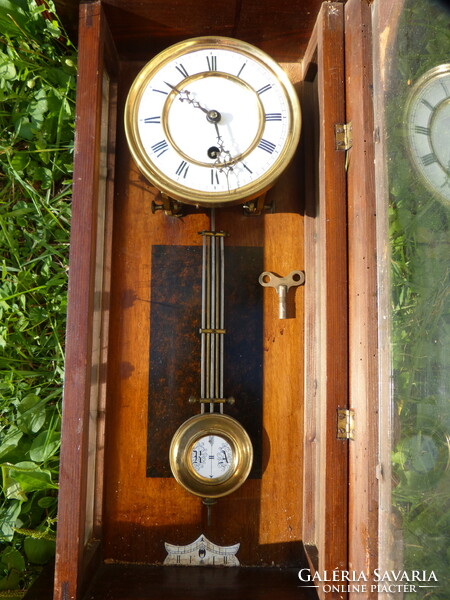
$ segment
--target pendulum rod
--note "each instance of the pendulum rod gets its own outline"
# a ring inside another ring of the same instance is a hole
[[[216,255],[215,222],[215,210],[211,208],[211,235],[210,239],[211,243],[211,253],[210,268],[211,290],[210,315],[210,324],[211,333],[209,334],[211,339],[211,350],[209,360],[210,380],[209,399],[215,399],[215,378],[216,372],[215,368],[216,364],[216,337],[215,333],[216,327],[216,306],[217,302],[216,289],[216,285],[217,281],[216,276]],[[210,412],[214,412],[214,406],[212,402],[210,405]]]
[[[207,354],[206,343],[206,337],[204,332],[206,328],[206,303],[207,287],[206,276],[207,268],[206,270],[207,262],[207,237],[202,233],[203,237],[202,258],[202,299],[201,322],[201,327],[200,331],[201,339],[201,372],[200,395],[201,399],[205,398],[207,382],[206,377],[206,365],[205,363]],[[204,414],[204,405],[202,402],[201,407],[201,413]]]
[[[225,267],[224,244],[224,236],[219,237],[220,247],[220,278],[221,282],[220,291],[220,317],[219,326],[223,333],[219,335],[220,351],[220,357],[219,398],[224,398],[224,346],[225,324],[224,314],[225,292],[224,286],[225,276]],[[223,413],[223,402],[220,405],[220,412]]]
[[[224,335],[224,238],[226,234],[222,231],[216,233],[215,226],[215,212],[214,207],[211,211],[211,230],[200,232],[203,237],[202,252],[202,303],[201,326],[200,332],[201,336],[201,381],[200,392],[201,410],[203,414],[205,402],[210,404],[210,412],[214,412],[215,403],[219,404],[221,414],[223,410],[223,401]]]

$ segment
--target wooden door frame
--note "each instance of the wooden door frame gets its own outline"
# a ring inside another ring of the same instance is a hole
[[[371,10],[369,4],[356,0],[348,0],[345,4],[327,3],[323,5],[304,60],[304,81],[309,82],[317,77],[317,121],[320,143],[317,152],[318,171],[316,175],[312,152],[305,153],[306,214],[305,219],[305,266],[309,287],[305,288],[305,334],[306,370],[305,393],[305,461],[303,537],[311,568],[322,573],[326,570],[341,569],[365,573],[369,580],[378,564],[378,481],[376,476],[378,460],[378,336],[376,228],[372,80],[373,61],[372,57]],[[354,410],[356,427],[352,441],[344,442],[336,440],[336,408],[348,408]],[[335,149],[334,124],[351,123],[351,148],[345,152]],[[311,93],[306,93],[304,111],[312,108]],[[304,132],[308,140],[315,136],[309,121]],[[319,188],[314,192],[314,179],[319,179]],[[315,415],[319,403],[320,420]]]
[[[345,6],[346,96],[346,121],[352,123],[352,146],[348,153],[347,184],[348,212],[349,320],[349,405],[355,412],[355,428],[354,437],[349,446],[349,569],[366,575],[370,582],[373,577],[374,569],[378,567],[378,452],[379,418],[378,304],[377,283],[378,274],[377,253],[377,218],[375,184],[375,143],[373,93],[373,68],[372,9],[368,3],[357,0],[348,0]],[[366,598],[377,598],[377,593],[368,586]],[[350,599],[358,594],[349,593]]]
[[[76,599],[80,598],[84,585],[100,560],[101,516],[103,467],[102,463],[105,390],[105,370],[107,349],[112,226],[112,204],[113,196],[116,95],[115,85],[118,63],[115,47],[100,2],[80,4],[77,101],[71,234],[69,263],[70,267],[66,340],[66,355],[62,431],[61,460],[54,593],[54,600]]]
[[[348,442],[337,439],[337,409],[347,407],[348,395],[347,219],[345,152],[335,147],[335,124],[345,122],[344,64],[344,7],[342,3],[323,3],[304,61],[304,86],[306,110],[313,110],[316,104],[318,136],[317,158],[311,157],[315,134],[309,119],[304,132],[306,148],[305,267],[307,282],[305,289],[305,452],[303,537],[308,558],[312,569],[319,571],[347,568],[347,516]],[[317,91],[312,95],[305,89],[317,80]],[[319,597],[324,595],[319,588]],[[333,593],[326,598],[334,598]]]

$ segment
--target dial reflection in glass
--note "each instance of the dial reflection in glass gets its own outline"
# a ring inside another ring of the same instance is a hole
[[[408,107],[407,118],[408,138],[411,157],[417,171],[429,188],[443,200],[450,201],[450,145],[449,141],[450,131],[450,64],[439,66],[429,71],[418,81],[411,94]]]

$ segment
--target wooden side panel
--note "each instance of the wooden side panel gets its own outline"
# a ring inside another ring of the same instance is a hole
[[[307,416],[307,428],[305,432],[305,500],[304,540],[311,564],[320,571],[347,568],[347,511],[348,443],[337,439],[337,409],[347,406],[348,390],[347,239],[346,221],[347,217],[346,192],[345,153],[335,148],[334,125],[345,121],[344,83],[344,30],[343,5],[339,3],[324,3],[306,57],[304,66],[305,86],[315,86],[309,93],[309,102],[316,103],[318,144],[317,149],[317,173],[315,192],[307,191],[309,197],[305,220],[305,237],[312,246],[308,249],[306,268],[308,273],[313,272],[313,285],[307,286],[305,343],[307,347],[305,412]],[[327,598],[335,597],[332,592]]]
[[[74,164],[74,182],[66,343],[66,371],[64,391],[57,547],[54,600],[80,598],[83,571],[92,555],[92,543],[88,552],[88,544],[99,524],[99,500],[95,497],[96,477],[101,476],[102,467],[95,448],[99,442],[97,413],[102,392],[102,362],[104,358],[103,348],[107,345],[104,327],[108,304],[108,238],[110,183],[108,176],[114,165],[108,156],[107,131],[106,124],[115,104],[111,102],[113,85],[106,71],[113,72],[115,64],[114,49],[99,2],[81,5],[80,21],[79,74],[77,100],[77,129]]]
[[[347,514],[348,443],[337,440],[336,409],[347,406],[348,390],[348,366],[347,275],[346,220],[347,214],[346,199],[345,154],[335,148],[334,125],[344,121],[344,67],[343,4],[327,3],[322,10],[322,27],[318,33],[318,76],[320,127],[319,198],[319,236],[323,245],[320,250],[321,256],[319,289],[323,299],[321,323],[321,340],[320,345],[322,353],[319,385],[323,389],[322,408],[324,416],[319,434],[324,451],[320,461],[321,486],[324,502],[319,518],[321,522],[320,544],[322,548],[321,569],[345,568],[347,563]]]
[[[349,293],[350,405],[355,411],[356,424],[354,441],[350,442],[349,568],[358,572],[364,572],[369,580],[377,566],[378,522],[378,481],[376,477],[378,432],[378,354],[376,220],[376,205],[374,175],[374,149],[371,12],[369,5],[358,0],[349,0],[345,6],[347,120],[352,122],[353,143],[348,156],[348,229],[349,251]],[[376,598],[376,592],[368,592],[367,598]]]
[[[305,59],[312,70],[309,74],[305,73],[302,88],[302,106],[305,114],[310,115],[303,125],[302,142],[302,151],[305,168],[305,266],[307,279],[305,286],[305,393],[304,438],[305,447],[304,468],[303,528],[302,533],[303,541],[308,550],[308,557],[313,566],[317,568],[317,555],[316,522],[318,518],[317,510],[319,467],[319,451],[317,435],[318,417],[317,404],[319,400],[318,379],[318,370],[320,362],[320,333],[318,325],[319,274],[319,225],[317,199],[318,191],[319,121],[317,95],[317,71],[316,56]],[[317,41],[315,37],[312,45],[317,51]]]

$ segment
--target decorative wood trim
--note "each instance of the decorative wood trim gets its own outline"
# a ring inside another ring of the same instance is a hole
[[[80,5],[79,49],[79,69],[77,93],[77,129],[74,162],[74,180],[66,343],[66,372],[64,390],[58,526],[54,600],[76,599],[80,597],[84,568],[87,556],[86,543],[94,530],[86,532],[86,522],[95,523],[95,517],[87,514],[88,496],[88,480],[96,469],[95,452],[91,455],[90,446],[96,438],[97,424],[91,413],[97,410],[98,397],[92,396],[93,371],[101,366],[93,362],[93,347],[101,345],[99,340],[93,340],[94,313],[104,302],[106,297],[104,285],[99,287],[97,262],[100,257],[106,269],[108,257],[101,245],[105,235],[99,235],[98,225],[109,221],[108,212],[100,198],[102,122],[106,117],[102,113],[103,73],[107,72],[105,61],[112,71],[114,64],[114,47],[103,16],[100,2]],[[96,329],[101,339],[101,322]],[[101,363],[101,347],[96,357]],[[102,274],[100,280],[106,281]],[[96,298],[99,293],[103,298]]]
[[[304,225],[305,247],[305,342],[305,391],[304,430],[305,445],[304,458],[304,478],[303,519],[302,536],[307,556],[312,568],[318,569],[317,559],[318,555],[316,533],[316,497],[318,473],[317,469],[318,451],[316,426],[317,418],[315,406],[318,401],[317,372],[319,361],[319,331],[317,325],[318,316],[316,312],[318,292],[318,274],[317,269],[318,259],[318,220],[316,216],[317,159],[318,153],[318,110],[316,98],[318,82],[303,84],[301,99],[303,114],[308,114],[309,118],[304,120],[302,135],[302,154],[304,165],[305,191],[305,210]],[[317,73],[317,64],[314,69]]]
[[[347,569],[347,514],[348,442],[338,441],[336,433],[337,408],[347,408],[348,390],[347,241],[346,223],[347,219],[345,153],[335,149],[334,125],[345,121],[344,74],[344,32],[343,5],[339,3],[323,3],[311,42],[318,46],[309,48],[305,55],[311,59],[317,55],[317,88],[319,143],[318,152],[318,188],[316,194],[309,189],[305,220],[305,235],[307,251],[306,276],[306,333],[305,340],[307,356],[306,371],[306,401],[307,428],[305,432],[305,491],[304,540],[306,544],[316,545],[318,552],[317,568],[321,571],[328,569]],[[313,65],[304,64],[304,74],[314,74]],[[335,596],[327,594],[327,599]]]
[[[372,49],[371,10],[369,5],[359,0],[349,0],[345,6],[346,76],[346,120],[353,122],[353,145],[348,154],[348,193],[349,325],[350,371],[349,401],[356,414],[362,416],[358,420],[354,440],[350,445],[349,488],[350,492],[349,513],[349,569],[365,573],[369,579],[378,565],[378,481],[376,477],[378,428],[378,342],[376,222],[376,206],[374,160],[374,137],[372,87]],[[368,592],[367,598],[375,598],[378,594]]]
[[[348,443],[337,440],[336,430],[337,408],[346,406],[348,395],[348,336],[347,308],[346,187],[345,154],[335,149],[334,124],[344,122],[344,60],[343,5],[338,3],[327,3],[322,10],[322,28],[318,31],[319,67],[318,75],[319,95],[319,111],[321,115],[321,141],[319,171],[320,223],[323,257],[321,268],[319,289],[324,298],[322,324],[324,337],[323,346],[324,357],[320,375],[324,394],[324,418],[320,434],[324,444],[324,453],[320,460],[320,471],[322,478],[321,492],[325,501],[319,516],[322,525],[319,543],[322,548],[319,564],[320,569],[340,568],[345,569],[347,565],[347,514]]]

